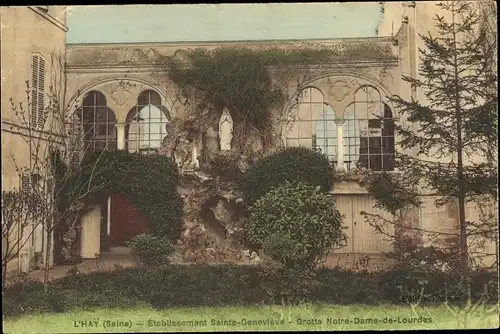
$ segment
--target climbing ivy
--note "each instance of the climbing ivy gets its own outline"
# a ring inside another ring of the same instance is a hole
[[[284,48],[270,47],[258,49],[231,47],[224,47],[212,49],[177,50],[173,56],[166,57],[163,61],[166,74],[180,89],[185,98],[195,98],[198,111],[214,110],[218,117],[224,107],[228,108],[236,124],[243,124],[243,129],[252,128],[258,130],[265,146],[272,135],[272,123],[271,110],[283,107],[288,98],[286,90],[291,79],[306,81],[310,78],[304,73],[317,71],[323,64],[328,66],[335,60],[378,59],[390,57],[391,51],[386,46],[371,42],[366,43],[338,44],[328,46]],[[245,136],[244,131],[238,130]]]
[[[90,152],[83,157],[78,172],[63,180],[57,176],[68,175],[64,170],[68,167],[54,156],[55,165],[56,191],[59,195],[57,200],[60,210],[64,207],[70,205],[71,199],[76,198],[75,194],[80,192],[85,194],[84,200],[87,206],[98,203],[103,199],[114,194],[121,194],[127,197],[135,206],[142,213],[147,217],[152,227],[154,234],[174,241],[179,238],[181,229],[183,212],[183,202],[177,192],[177,186],[180,182],[177,167],[173,161],[167,157],[158,155],[143,155],[136,153],[129,153],[124,151],[102,152]],[[91,191],[81,192],[81,189],[91,189]]]

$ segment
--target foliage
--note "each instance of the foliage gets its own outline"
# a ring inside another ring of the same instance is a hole
[[[239,166],[242,158],[240,154],[216,154],[211,160],[206,169],[210,174],[216,176],[224,178],[228,178],[232,180],[238,180],[242,177],[242,172]]]
[[[400,139],[399,143],[402,153],[398,154],[398,173],[385,175],[373,178],[371,189],[381,207],[393,213],[402,208],[419,206],[422,194],[435,197],[437,206],[458,204],[460,251],[462,268],[467,270],[469,259],[467,238],[474,234],[479,234],[481,227],[491,230],[490,226],[481,221],[473,222],[466,221],[465,207],[467,202],[473,202],[477,205],[490,202],[493,207],[497,201],[497,185],[498,179],[496,162],[498,134],[497,130],[498,110],[496,58],[496,29],[488,31],[483,23],[485,17],[476,9],[476,4],[468,1],[451,1],[438,4],[438,12],[449,14],[450,19],[445,19],[445,15],[438,14],[435,19],[436,35],[420,35],[425,47],[420,50],[421,59],[418,78],[403,76],[403,80],[422,93],[421,100],[406,100],[397,95],[390,98],[405,121],[395,124],[395,133]],[[475,225],[475,230],[471,232],[471,224]]]
[[[332,196],[321,191],[319,186],[315,186],[299,183],[286,183],[279,187],[273,188],[250,208],[250,216],[245,225],[246,235],[250,243],[263,249],[265,253],[281,263],[286,268],[310,271],[315,268],[318,261],[334,247],[339,245],[346,239],[342,231],[342,221],[340,213],[336,209],[335,201]]]
[[[278,304],[282,303],[296,305],[306,301],[314,300],[318,301],[317,297],[321,295],[321,291],[325,286],[324,282],[320,281],[315,273],[297,271],[284,268],[280,268],[276,269],[272,268],[265,268],[259,275],[261,283],[261,288],[265,294],[265,297],[268,302],[274,304]]]
[[[110,195],[117,193],[125,195],[132,201],[139,210],[149,218],[154,233],[174,240],[179,237],[182,217],[182,201],[177,193],[178,176],[175,164],[166,157],[131,155],[125,152],[107,152],[95,151],[95,146],[102,143],[94,142],[95,138],[88,134],[75,113],[64,102],[64,57],[52,55],[52,81],[42,110],[36,110],[36,125],[33,118],[34,103],[42,98],[32,96],[33,90],[28,81],[26,85],[26,102],[16,102],[11,98],[12,113],[18,119],[9,127],[25,141],[27,149],[22,152],[24,163],[17,163],[18,154],[11,155],[16,172],[23,176],[23,186],[28,182],[26,191],[37,200],[39,208],[32,213],[35,219],[28,222],[32,228],[23,231],[13,242],[18,243],[32,239],[33,231],[39,231],[39,227],[44,228],[43,259],[45,270],[45,282],[49,279],[51,249],[55,248],[56,262],[68,262],[78,257],[76,243],[78,235],[77,231],[83,214],[95,204]],[[17,204],[15,215],[22,215],[26,210]],[[30,206],[30,200],[25,196],[21,202],[25,206]],[[18,252],[19,247],[13,249]]]
[[[16,190],[10,191],[2,191],[1,203],[2,221],[2,282],[5,282],[8,269],[8,264],[18,256],[18,249],[24,247],[30,238],[26,237],[22,238],[18,238],[18,231],[24,231],[34,224],[35,217],[38,217],[43,210],[42,204],[35,195],[29,192]]]
[[[92,169],[94,182],[106,184],[100,191],[88,194],[86,200],[91,203],[98,202],[104,197],[114,194],[122,194],[127,196],[136,207],[140,211],[147,217],[153,228],[153,233],[159,236],[167,238],[172,241],[179,239],[183,213],[183,202],[177,192],[177,186],[179,182],[179,177],[175,163],[167,157],[158,155],[144,155],[137,153],[129,153],[124,151],[89,152],[82,160],[82,166],[92,166],[92,168],[83,169],[83,174],[75,175],[75,179],[87,180],[85,173],[90,173]]]
[[[142,264],[148,266],[156,266],[169,263],[169,257],[174,250],[174,248],[170,240],[166,238],[148,234],[142,234],[136,236],[128,242],[127,246],[130,247],[132,255]]]
[[[227,107],[232,113],[233,117],[238,121],[242,120],[246,121],[262,132],[270,124],[270,110],[285,99],[280,90],[273,87],[270,76],[266,68],[266,63],[253,51],[242,49],[229,50],[219,49],[212,52],[202,49],[198,49],[191,52],[185,52],[183,55],[188,57],[191,65],[187,67],[180,61],[172,57],[169,62],[169,76],[182,90],[193,89],[204,94],[204,101],[207,105],[220,108]]]
[[[393,214],[397,214],[401,208],[411,205],[417,206],[421,204],[419,196],[407,188],[409,179],[403,180],[396,175],[394,175],[385,171],[379,172],[366,171],[365,179],[367,190],[372,194],[376,202],[376,207],[384,209]]]
[[[3,308],[6,315],[13,315],[23,313],[54,312],[63,312],[67,310],[71,301],[65,298],[65,291],[59,287],[51,287],[51,289],[44,291],[43,283],[34,279],[21,280],[16,284],[7,288],[5,293],[9,296],[3,300]]]
[[[288,48],[280,48],[269,46],[262,48],[223,47],[214,49],[177,50],[173,56],[167,57],[161,61],[166,66],[162,69],[179,88],[184,97],[194,99],[199,112],[207,111],[218,118],[224,106],[228,108],[236,124],[243,125],[239,132],[249,128],[258,130],[265,146],[272,132],[271,110],[275,109],[280,110],[288,98],[286,89],[290,80],[301,82],[310,79],[309,71],[313,73],[323,66],[327,67],[333,60],[376,59],[384,59],[392,54],[391,49],[376,43],[367,42],[315,46],[296,46]]]
[[[161,309],[176,307],[200,307],[247,306],[280,304],[284,301],[293,304],[304,302],[338,305],[362,304],[367,305],[396,304],[405,304],[410,300],[400,291],[424,286],[425,294],[420,304],[431,304],[442,303],[447,298],[451,304],[464,299],[462,290],[454,288],[458,283],[455,276],[445,273],[429,273],[417,278],[427,280],[420,286],[414,274],[401,268],[383,272],[357,272],[323,268],[316,271],[312,277],[290,276],[290,272],[283,270],[275,271],[256,266],[237,266],[169,265],[152,268],[129,268],[106,272],[97,272],[67,276],[50,282],[50,293],[44,293],[42,283],[35,281],[24,281],[7,288],[3,297],[4,316],[44,312],[69,311],[78,309],[123,307],[127,308],[146,303]],[[498,277],[495,273],[478,271],[471,275],[471,295],[474,302],[482,299],[491,304],[498,303]]]
[[[301,182],[321,187],[322,191],[327,192],[332,189],[335,177],[334,169],[327,158],[319,152],[301,147],[291,147],[282,150],[272,155],[262,158],[252,165],[244,174],[240,184],[246,203],[250,205],[267,193],[272,188],[280,185],[287,181],[290,182]]]

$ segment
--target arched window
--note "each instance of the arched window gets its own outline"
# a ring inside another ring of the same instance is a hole
[[[382,102],[380,94],[376,88],[369,86],[363,86],[356,92],[354,102],[349,105],[344,112],[343,119],[339,119],[332,107],[325,103],[323,95],[318,89],[312,87],[304,89],[301,100],[290,112],[285,134],[287,146],[302,146],[320,151],[327,156],[335,167],[340,160],[339,154],[343,154],[343,168],[347,170],[357,167],[363,167],[378,171],[384,170],[389,171],[394,170],[394,122],[390,108]],[[343,145],[339,150],[338,143],[340,133]]]
[[[344,149],[344,169],[349,170],[358,166],[360,150],[360,125],[355,113],[354,108],[347,108],[344,113],[343,133]]]
[[[300,102],[291,110],[286,132],[286,146],[301,146],[312,149],[318,150],[324,154],[335,164],[337,160],[337,126],[335,122],[335,112],[329,105],[324,102],[324,98],[321,91],[312,87],[307,87],[301,93]]]
[[[391,110],[388,106],[381,101],[380,94],[376,88],[369,86],[363,86],[355,93],[355,101],[345,110],[344,138],[346,146],[345,151],[351,161],[356,161],[357,166],[371,169],[375,171],[379,171],[384,170],[389,171],[394,169],[394,123]],[[355,157],[359,154],[359,158]]]
[[[152,90],[146,90],[141,93],[138,98],[138,102],[136,106],[130,110],[127,116],[126,137],[126,144],[128,152],[156,153],[160,147],[164,137],[167,135],[166,126],[169,121],[169,115],[168,111],[161,103],[161,98],[159,94]]]
[[[92,150],[116,150],[117,146],[116,137],[116,119],[112,110],[107,107],[106,98],[101,92],[95,91],[89,91],[84,97],[82,103],[82,107],[77,110],[77,115],[82,125],[85,148]]]
[[[337,154],[337,125],[335,122],[335,112],[329,105],[323,104],[324,108],[316,122],[316,143],[315,148],[320,150],[324,154],[325,154],[335,165],[338,159]]]

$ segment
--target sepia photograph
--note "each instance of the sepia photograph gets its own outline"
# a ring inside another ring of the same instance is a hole
[[[151,5],[1,6],[1,112],[2,320],[5,333],[70,333],[300,331],[499,329],[499,286],[497,8],[494,0],[446,1],[173,4]]]

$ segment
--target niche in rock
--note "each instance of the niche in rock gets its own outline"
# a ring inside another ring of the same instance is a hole
[[[220,151],[231,151],[231,144],[233,136],[233,120],[227,108],[224,108],[221,116],[219,122],[219,133]]]
[[[201,206],[200,217],[205,223],[207,230],[211,232],[221,241],[226,240],[240,228],[244,219],[245,213],[243,208],[237,203],[220,195],[215,195],[208,198]]]

